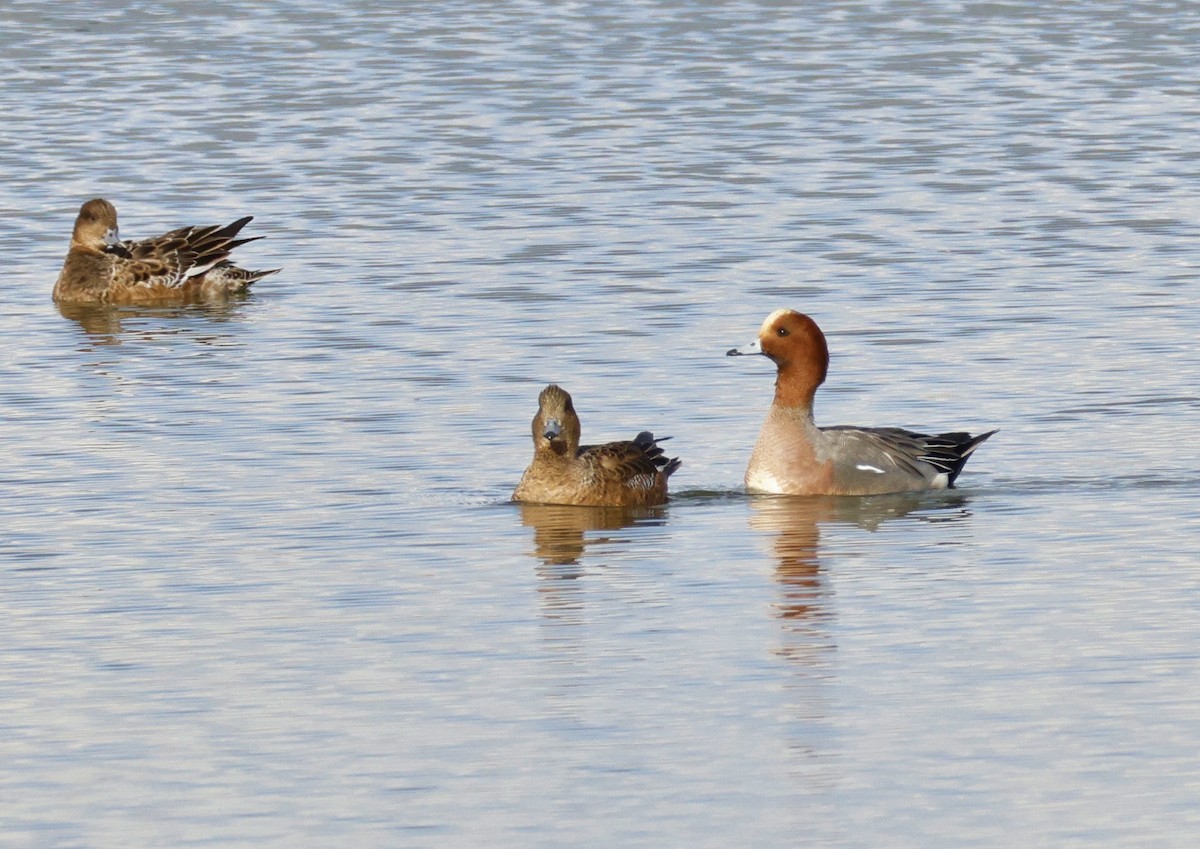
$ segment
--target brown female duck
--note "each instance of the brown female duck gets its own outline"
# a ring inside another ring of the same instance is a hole
[[[555,504],[626,507],[659,505],[667,501],[667,480],[680,464],[679,458],[666,458],[658,444],[663,438],[656,439],[650,432],[641,432],[634,439],[580,447],[581,426],[570,395],[553,383],[539,394],[539,410],[531,423],[535,457],[513,493],[513,501]]]
[[[98,198],[83,203],[75,223],[69,250],[53,291],[54,300],[66,304],[156,304],[211,299],[243,291],[255,282],[279,269],[249,271],[233,265],[228,258],[233,249],[254,239],[237,239],[238,233],[253,217],[247,216],[226,226],[184,227],[144,241],[123,241],[119,238],[116,209],[109,201]]]

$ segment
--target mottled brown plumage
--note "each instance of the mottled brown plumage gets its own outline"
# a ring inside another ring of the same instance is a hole
[[[532,435],[535,448],[533,461],[524,474],[513,495],[513,501],[594,506],[645,506],[663,504],[667,499],[667,479],[681,465],[678,458],[666,458],[651,432],[641,432],[634,439],[591,446],[580,446],[581,426],[569,394],[552,383],[539,394],[539,410],[532,421]]]
[[[98,303],[127,304],[181,302],[215,298],[243,291],[255,282],[279,269],[250,271],[235,266],[228,259],[230,252],[255,238],[236,239],[241,230],[253,217],[247,216],[226,226],[184,227],[154,238],[140,241],[121,241],[118,234],[117,211],[107,200],[97,198],[83,204],[76,220],[68,253],[53,291],[53,298],[60,303]]]

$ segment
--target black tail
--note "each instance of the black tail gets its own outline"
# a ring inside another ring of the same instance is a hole
[[[994,430],[978,436],[973,436],[966,432],[950,432],[928,437],[925,443],[925,451],[920,458],[948,475],[948,486],[952,486],[973,452],[985,441],[998,431]]]
[[[656,468],[663,474],[664,478],[668,477],[680,467],[682,461],[678,458],[667,458],[658,443],[669,439],[672,437],[655,437],[650,431],[644,431],[637,434],[633,441],[644,453],[647,458],[651,460]]]

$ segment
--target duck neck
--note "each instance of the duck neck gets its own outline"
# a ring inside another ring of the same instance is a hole
[[[574,455],[566,450],[566,446],[561,443],[554,445],[543,442],[537,446],[535,459],[544,465],[551,466],[564,466],[568,464],[570,460]]]
[[[775,406],[787,409],[808,419],[812,418],[813,403],[816,390],[820,382],[814,375],[808,374],[802,369],[784,365],[779,368],[775,386]]]
[[[70,246],[70,251],[78,253],[85,253],[95,255],[103,255],[105,246],[102,242],[98,244],[93,240],[87,240],[73,236]]]

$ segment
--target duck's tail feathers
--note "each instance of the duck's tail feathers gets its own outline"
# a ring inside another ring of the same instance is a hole
[[[232,294],[246,291],[257,281],[283,270],[279,268],[254,270],[243,269],[227,261],[223,261],[214,266],[204,274],[203,286],[211,294]]]
[[[668,436],[656,437],[650,431],[644,431],[637,434],[633,441],[654,464],[665,480],[680,467],[682,461],[678,458],[668,458],[664,456],[663,449],[657,444],[672,438]]]
[[[924,452],[920,458],[948,476],[947,486],[952,486],[973,452],[984,442],[998,431],[993,430],[974,437],[968,432],[949,432],[930,437],[926,440]]]

